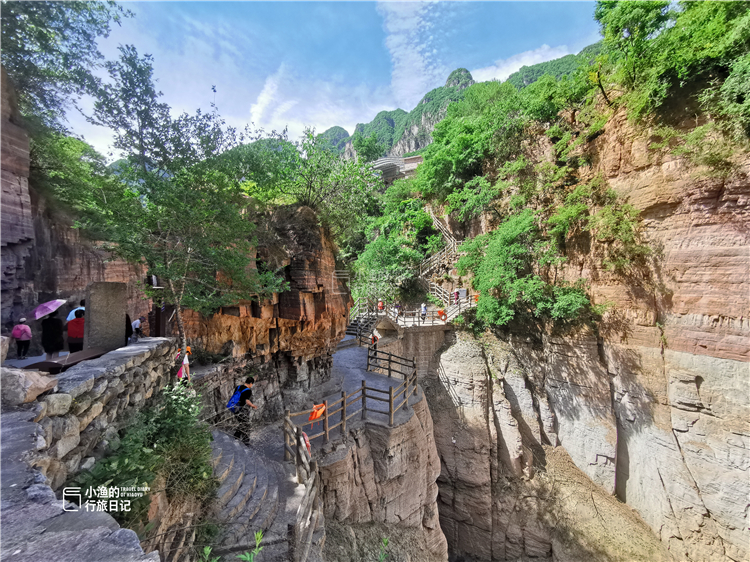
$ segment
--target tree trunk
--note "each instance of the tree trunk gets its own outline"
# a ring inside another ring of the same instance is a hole
[[[178,335],[180,343],[180,354],[177,360],[177,364],[181,365],[187,352],[186,337],[183,320],[181,312],[181,304],[180,306],[181,299],[174,298],[176,302],[174,304],[178,330]],[[173,296],[177,296],[174,288],[174,284],[172,280],[169,280],[168,283]]]

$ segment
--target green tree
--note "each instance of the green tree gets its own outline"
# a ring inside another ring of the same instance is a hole
[[[76,97],[94,90],[97,81],[93,73],[103,58],[96,45],[97,38],[108,36],[112,22],[119,24],[122,17],[127,17],[132,14],[118,6],[115,2],[75,1],[2,1],[2,64],[18,92],[20,110],[25,114],[38,116],[44,124],[63,130],[64,111]]]
[[[373,131],[368,138],[358,132],[354,135],[352,143],[358,157],[359,161],[365,163],[374,161],[384,155],[385,149],[382,144],[379,143],[376,135]]]
[[[153,86],[151,57],[139,57],[133,47],[123,47],[121,60],[108,64],[111,82],[100,89],[100,97],[95,106],[94,121],[113,127],[116,146],[128,153],[127,163],[119,166],[117,181],[104,181],[94,195],[85,217],[88,226],[103,234],[113,252],[131,262],[142,264],[162,282],[164,289],[150,290],[153,297],[175,306],[177,323],[183,350],[186,346],[181,306],[205,313],[211,312],[220,306],[282,290],[285,284],[271,272],[261,272],[254,267],[253,236],[256,227],[249,219],[249,201],[242,186],[258,169],[244,169],[237,164],[238,153],[225,154],[226,149],[236,146],[238,137],[233,129],[226,127],[217,113],[186,115],[172,119],[168,107],[157,99],[160,95]]]
[[[296,158],[287,148],[279,158],[284,163],[284,169],[278,175],[278,184],[267,192],[268,196],[283,196],[301,205],[307,206],[315,210],[322,222],[332,228],[335,236],[340,237],[350,234],[357,224],[357,217],[365,216],[375,190],[383,183],[368,164],[345,159],[330,149],[327,139],[315,135],[313,130],[306,129],[298,146]]]
[[[601,26],[605,47],[621,55],[623,59],[622,65],[626,82],[631,86],[635,85],[640,77],[641,69],[648,66],[653,53],[649,48],[651,39],[663,29],[669,19],[669,1],[633,0],[626,1],[614,0],[599,0],[596,5],[594,16]]]

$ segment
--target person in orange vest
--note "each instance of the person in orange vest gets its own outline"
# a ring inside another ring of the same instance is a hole
[[[384,311],[385,306],[382,300],[379,299],[377,304],[378,312],[381,313]]]

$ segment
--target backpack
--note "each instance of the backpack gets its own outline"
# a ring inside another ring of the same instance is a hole
[[[239,385],[233,394],[230,398],[226,406],[229,410],[236,414],[240,411],[242,405],[239,404],[241,394],[243,390],[243,385]]]

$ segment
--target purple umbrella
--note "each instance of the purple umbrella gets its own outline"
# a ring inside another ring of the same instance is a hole
[[[51,313],[59,308],[67,302],[67,300],[57,299],[55,300],[49,301],[42,304],[35,308],[33,312],[35,319],[38,319]]]

